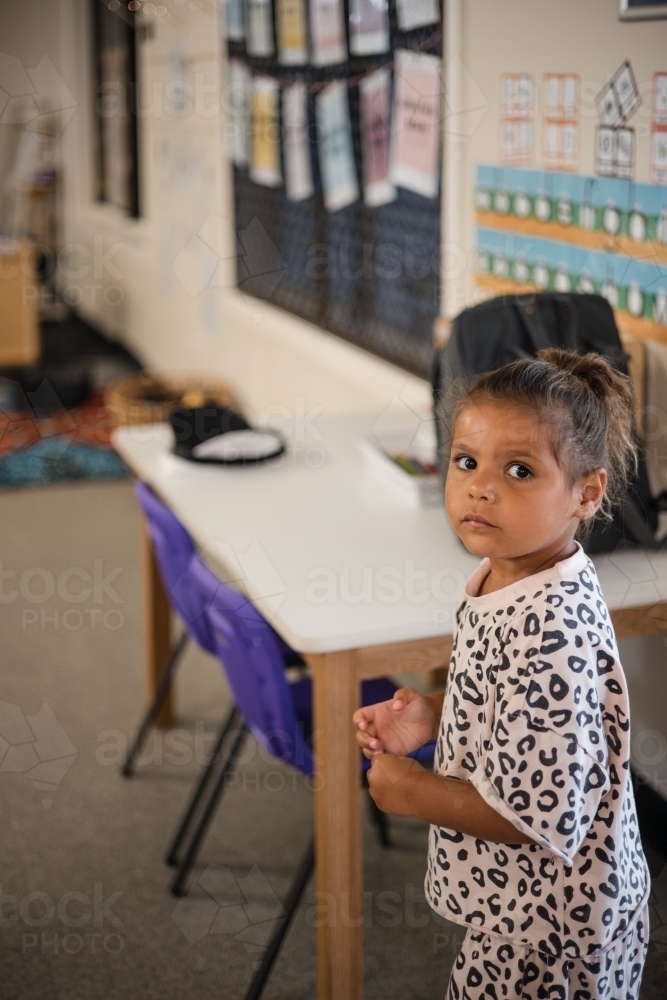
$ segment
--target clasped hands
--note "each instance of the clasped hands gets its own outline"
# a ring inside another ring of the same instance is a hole
[[[365,757],[373,762],[368,775],[370,793],[380,810],[397,815],[415,815],[414,794],[423,776],[429,773],[416,761],[406,756],[435,737],[440,717],[432,698],[426,697],[413,688],[404,688],[397,690],[392,699],[361,708],[354,713],[353,721],[357,728],[356,739]]]

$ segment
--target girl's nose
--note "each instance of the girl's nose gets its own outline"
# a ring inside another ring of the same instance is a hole
[[[492,485],[488,482],[484,483],[474,480],[469,483],[469,494],[472,499],[479,500],[484,500],[488,502],[493,502],[495,499],[495,491]]]

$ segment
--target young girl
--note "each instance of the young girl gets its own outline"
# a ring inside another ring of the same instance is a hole
[[[598,355],[580,356],[554,349],[478,377],[455,407],[445,497],[449,521],[469,551],[485,558],[468,582],[458,611],[446,692],[424,697],[413,689],[400,689],[393,700],[358,710],[354,717],[359,745],[373,762],[369,774],[370,791],[380,808],[389,813],[418,816],[431,824],[425,893],[438,914],[470,928],[451,974],[447,1000],[637,1000],[648,941],[648,872],[640,841],[629,767],[630,729],[627,691],[610,617],[592,564],[576,539],[599,512],[605,517],[622,490],[635,457],[632,433],[632,399],[629,381]],[[433,774],[405,755],[437,736]]]

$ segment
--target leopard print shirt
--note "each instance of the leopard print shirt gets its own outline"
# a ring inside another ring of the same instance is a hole
[[[629,768],[630,730],[627,688],[608,611],[592,564],[580,546],[574,555],[549,569],[489,595],[476,596],[490,567],[486,559],[469,581],[460,607],[434,764],[437,773],[472,782],[493,808],[537,843],[514,845],[489,842],[449,829],[431,826],[425,890],[430,903],[444,917],[529,946],[548,956],[574,958],[591,956],[619,939],[641,911],[649,890],[649,876],[641,844]]]

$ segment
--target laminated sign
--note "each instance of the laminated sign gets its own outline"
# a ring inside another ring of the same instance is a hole
[[[314,65],[319,67],[344,62],[347,58],[347,52],[342,0],[310,0],[310,21],[312,56],[312,61]]]
[[[437,56],[396,49],[395,63],[394,111],[392,128],[390,177],[394,184],[430,198],[437,197],[439,183],[440,95],[441,91],[440,60]]]
[[[640,105],[640,99],[638,89],[630,63],[626,61],[619,68],[609,82],[596,97],[596,105],[600,122],[596,134],[596,172],[602,176],[613,176],[625,179],[632,179],[634,170],[635,152],[635,135],[634,130],[626,126],[627,121]]]
[[[304,83],[297,82],[285,89],[283,96],[283,106],[285,181],[287,197],[293,201],[302,201],[313,195],[313,181],[307,127],[307,91]]]
[[[396,190],[389,177],[390,118],[391,105],[390,76],[388,70],[380,69],[363,78],[360,83],[363,172],[364,188],[364,200],[367,205],[374,207],[394,201],[396,197]]]
[[[283,65],[305,65],[308,60],[308,53],[305,6],[305,0],[276,0],[276,20],[279,62]]]
[[[350,0],[349,24],[350,28],[350,50],[352,55],[359,56],[383,53],[390,49],[388,12],[386,0]]]
[[[273,187],[280,185],[282,180],[280,164],[280,155],[278,113],[279,86],[276,80],[264,77],[257,77],[254,82],[252,109],[252,149],[250,177],[255,183]]]
[[[334,81],[323,89],[316,98],[316,109],[319,153],[325,206],[328,211],[335,212],[358,200],[359,194],[352,142],[347,87],[343,81]]]
[[[238,60],[232,59],[229,64],[230,82],[227,105],[228,113],[228,120],[225,126],[226,147],[229,159],[236,165],[240,167],[248,165],[249,115],[253,92],[252,76],[246,65]]]
[[[253,56],[266,57],[274,55],[273,25],[271,0],[246,0],[246,14],[247,18],[246,35],[246,45],[248,54]]]
[[[651,124],[651,152],[650,156],[651,168],[651,180],[658,184],[667,184],[667,73],[661,72],[654,75],[652,94]]]
[[[225,12],[226,39],[233,41],[243,41],[245,34],[244,23],[243,0],[227,0],[224,4]]]
[[[410,31],[416,28],[437,23],[440,18],[437,0],[397,0],[397,12],[398,26],[401,31]]]

